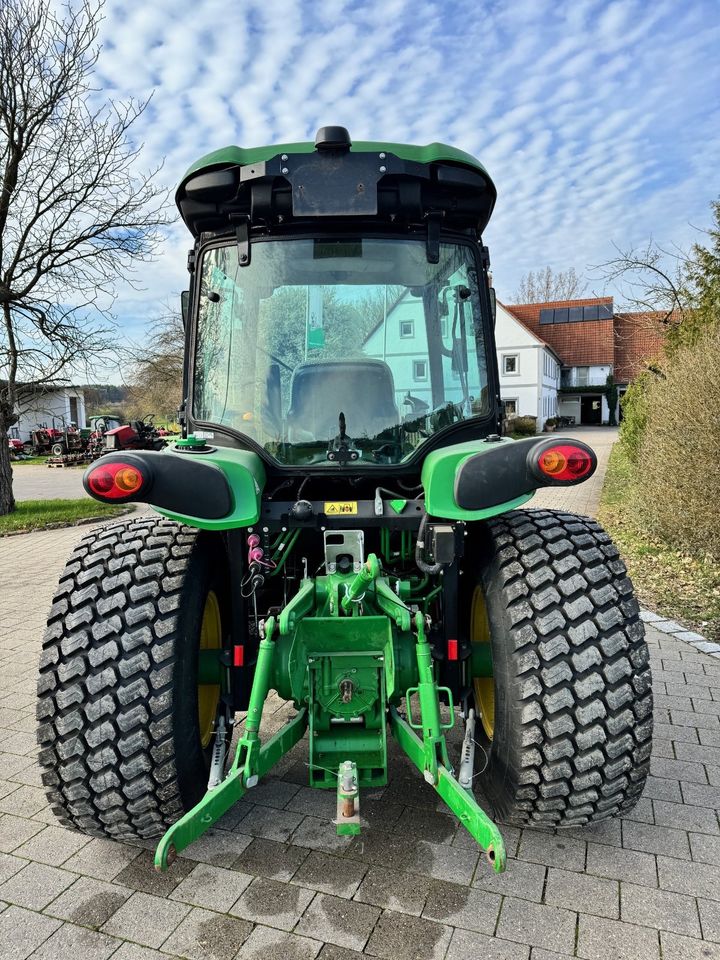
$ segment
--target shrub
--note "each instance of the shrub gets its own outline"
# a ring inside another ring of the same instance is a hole
[[[620,442],[628,458],[633,464],[637,463],[640,448],[646,429],[648,414],[648,393],[656,376],[647,370],[638,376],[629,386],[621,400],[622,417],[619,436]]]
[[[672,363],[665,366],[664,375],[645,384],[630,401],[632,416],[629,429],[624,425],[623,442],[628,450],[636,450],[635,484],[637,491],[637,509],[651,533],[688,552],[720,559],[720,525],[717,520],[720,501],[720,335],[720,326],[710,327],[697,341],[674,352]]]
[[[557,424],[556,418],[552,417],[545,420],[544,429],[546,430],[555,428]]]
[[[517,416],[508,421],[508,431],[512,433],[527,436],[535,435],[537,431],[537,418],[530,416]]]

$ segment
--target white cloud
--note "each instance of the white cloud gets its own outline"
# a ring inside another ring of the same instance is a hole
[[[612,255],[612,244],[629,245],[649,238],[684,244],[697,238],[689,224],[707,223],[709,203],[717,194],[720,10],[715,0],[645,2],[641,0],[447,0],[247,0],[239,5],[216,0],[153,0],[153,4],[110,0],[102,35],[106,45],[97,71],[102,93],[121,98],[155,96],[136,131],[147,167],[166,157],[163,179],[173,185],[198,156],[233,142],[245,146],[310,138],[321,123],[344,123],[355,139],[450,142],[479,156],[498,184],[499,201],[486,237],[492,246],[494,274],[502,295],[509,296],[526,270],[550,264],[559,270],[573,265],[580,272]],[[140,306],[151,313],[182,288],[188,238],[181,227],[172,231],[160,260],[147,268],[143,291],[122,290],[117,312],[127,311],[137,326]]]

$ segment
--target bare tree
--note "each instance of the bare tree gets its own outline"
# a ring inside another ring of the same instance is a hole
[[[614,284],[620,295],[621,302],[628,312],[648,315],[648,321],[654,325],[679,323],[690,307],[693,297],[687,281],[688,257],[680,251],[668,251],[649,241],[645,247],[624,249],[615,246],[616,256],[595,268],[600,271],[605,281]]]
[[[133,282],[133,266],[152,257],[166,220],[166,193],[154,184],[157,171],[136,173],[139,148],[130,141],[130,130],[148,103],[103,101],[90,84],[99,52],[97,41],[104,0],[83,0],[61,8],[50,0],[1,0],[0,15],[0,515],[13,511],[12,476],[8,453],[8,430],[16,421],[18,384],[25,382],[39,387],[84,375],[93,359],[111,347],[111,309],[118,280]]]
[[[521,280],[512,302],[519,304],[548,302],[568,300],[582,297],[587,285],[583,278],[578,276],[574,268],[555,273],[549,265],[542,269],[528,272]]]
[[[129,377],[129,395],[125,407],[131,417],[141,417],[150,413],[169,421],[175,419],[182,397],[183,363],[185,334],[181,317],[172,311],[161,317],[149,328],[146,341],[141,348],[133,349],[130,354],[132,365]]]

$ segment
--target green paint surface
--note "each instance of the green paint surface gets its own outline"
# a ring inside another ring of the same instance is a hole
[[[496,449],[499,443],[514,443],[511,438],[502,438],[495,442],[472,441],[443,448],[429,453],[426,457],[422,471],[422,481],[425,491],[425,507],[429,515],[446,519],[469,520],[486,519],[514,509],[529,501],[535,493],[531,492],[509,501],[479,510],[467,510],[458,506],[454,497],[455,478],[458,468],[468,459],[479,454],[489,453]]]
[[[159,514],[199,529],[212,530],[222,530],[249,526],[257,523],[260,515],[261,499],[266,477],[263,463],[257,455],[248,451],[221,447],[207,453],[177,453],[171,445],[162,454],[166,456],[183,457],[193,456],[207,463],[212,463],[223,471],[228,481],[232,495],[233,507],[227,517],[213,520],[196,517],[191,514],[181,514],[151,505]]]
[[[481,163],[470,154],[448,145],[436,142],[421,146],[398,143],[367,141],[355,141],[351,147],[351,152],[384,152],[393,154],[401,159],[428,164],[437,161],[449,161],[469,166],[479,171],[490,181],[488,173]],[[267,161],[281,154],[313,154],[316,149],[313,142],[298,142],[247,148],[231,145],[212,152],[198,159],[186,172],[183,179],[200,170],[219,166],[246,165]]]

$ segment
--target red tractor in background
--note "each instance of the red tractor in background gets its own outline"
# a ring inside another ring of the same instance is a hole
[[[152,416],[147,416],[140,420],[132,421],[128,424],[122,425],[109,430],[104,435],[104,448],[100,453],[114,452],[122,450],[153,450],[158,451],[164,448],[166,442],[154,425]]]

